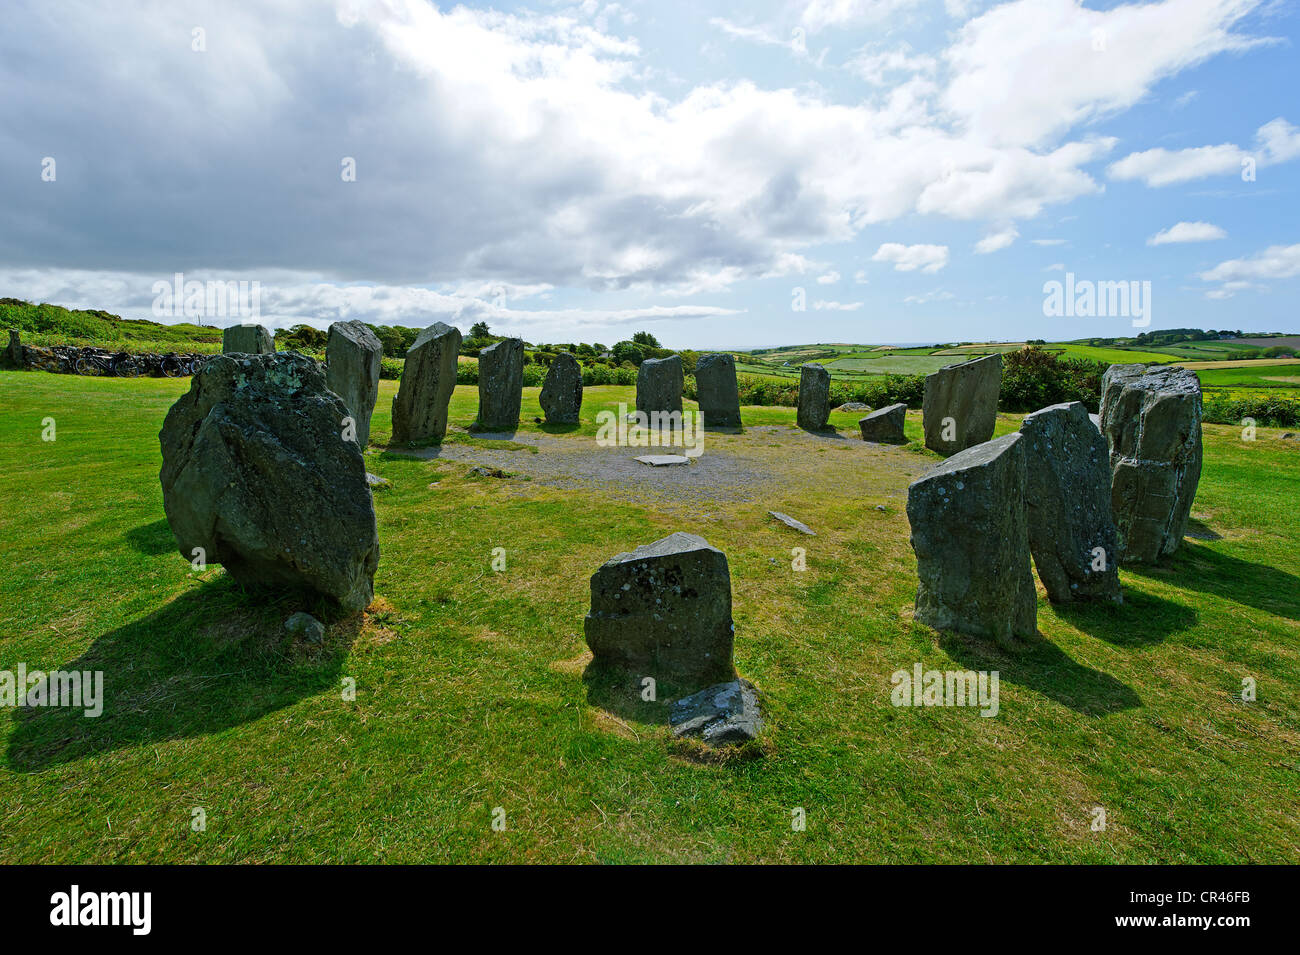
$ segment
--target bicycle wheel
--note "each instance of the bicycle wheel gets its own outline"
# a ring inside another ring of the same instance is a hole
[[[97,376],[101,374],[101,370],[98,363],[95,359],[83,356],[78,358],[75,363],[74,368],[78,375],[89,376]]]
[[[185,369],[181,361],[174,357],[168,356],[163,358],[160,366],[162,375],[165,377],[172,378],[180,376]]]
[[[123,354],[112,359],[112,366],[114,374],[118,377],[129,378],[138,377],[141,372],[139,365],[132,356]]]

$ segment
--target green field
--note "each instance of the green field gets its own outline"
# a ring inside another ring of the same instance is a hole
[[[314,607],[330,627],[323,647],[286,642],[281,622],[296,605],[246,594],[217,566],[193,574],[162,517],[157,434],[167,408],[189,383],[0,372],[0,668],[103,670],[106,706],[99,720],[54,709],[0,712],[0,862],[1107,862],[1294,863],[1300,851],[1300,511],[1300,448],[1266,428],[1250,443],[1233,427],[1208,426],[1193,540],[1161,567],[1121,571],[1127,599],[1121,608],[1055,609],[1039,594],[1039,640],[1016,653],[914,624],[915,565],[903,506],[907,483],[936,459],[916,443],[898,449],[797,431],[790,408],[745,409],[747,433],[713,436],[705,452],[749,469],[736,502],[628,495],[596,482],[565,488],[526,479],[544,455],[591,447],[595,412],[632,399],[632,388],[588,388],[580,429],[551,437],[561,451],[501,450],[465,434],[476,413],[474,388],[456,389],[448,454],[428,461],[373,447],[366,465],[394,485],[375,496],[382,551],[374,603],[363,617]],[[762,741],[726,759],[671,740],[660,705],[640,705],[582,677],[589,657],[581,635],[591,574],[610,556],[686,528],[726,552],[732,573],[738,670],[761,688],[769,724]],[[913,667],[1000,671],[1000,715],[988,720],[969,708],[898,709],[890,704],[891,672]],[[466,473],[476,454],[510,458],[516,479],[475,479]],[[383,381],[371,438],[386,441],[394,382]],[[520,442],[539,435],[537,389],[526,389]],[[767,509],[785,510],[814,527],[817,538],[801,537],[767,517]],[[1257,680],[1258,701],[1240,702],[1244,677]],[[807,571],[791,569],[793,546],[807,548]],[[489,567],[496,546],[510,555],[504,574]],[[1091,831],[1095,806],[1107,811],[1106,831]],[[807,831],[792,831],[793,810],[806,811]],[[1019,416],[1000,415],[998,433],[1018,427]],[[505,809],[506,830],[491,828],[494,807]],[[343,680],[355,680],[356,700],[342,698]],[[206,831],[191,828],[196,808],[205,811]]]
[[[1244,367],[1220,368],[1199,368],[1196,372],[1204,388],[1258,388],[1300,390],[1300,364],[1269,365],[1265,359],[1256,364]]]

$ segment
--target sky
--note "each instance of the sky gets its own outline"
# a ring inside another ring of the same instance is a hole
[[[546,342],[615,342],[647,329],[669,348],[747,348],[811,342],[898,343],[1111,337],[1170,327],[1296,332],[1300,270],[1300,3],[1289,0],[1010,0],[792,0],[721,3],[634,0],[450,6],[421,0],[164,0],[116,3],[7,0],[0,60],[0,295],[169,322],[191,320],[225,326],[253,315],[270,327],[350,319],[422,327],[440,321]],[[1133,302],[1050,309],[1049,284],[1127,283]],[[182,283],[250,282],[243,309],[169,301],[178,273]]]

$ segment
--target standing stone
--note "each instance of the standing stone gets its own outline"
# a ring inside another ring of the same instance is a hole
[[[915,607],[915,619],[936,629],[948,629],[992,638],[1013,647],[1017,638],[1031,638],[1036,632],[1036,594],[1032,573],[1025,503],[1026,469],[1022,434],[1013,433],[959,452],[910,485],[907,506],[913,548],[917,556],[919,583]]]
[[[830,374],[822,365],[815,363],[801,365],[797,412],[797,426],[810,431],[823,431],[827,428],[830,410],[829,400]]]
[[[735,678],[732,656],[734,631],[731,615],[731,590],[728,564],[725,555],[698,536],[681,532],[610,559],[591,577],[591,609],[584,622],[585,637],[596,664],[626,671],[634,678],[651,677],[687,694]]]
[[[407,353],[397,392],[392,404],[393,444],[430,441],[440,443],[446,433],[449,401],[455,387],[461,335],[458,329],[439,322],[422,330]]]
[[[942,368],[926,377],[923,402],[923,423],[926,447],[939,453],[949,455],[987,441],[992,437],[995,424],[1002,369],[1001,354],[993,354]]]
[[[326,349],[326,379],[328,387],[342,398],[354,421],[357,443],[364,450],[368,443],[371,419],[378,394],[381,367],[382,343],[366,324],[359,321],[335,322],[330,326]]]
[[[234,325],[223,329],[223,354],[272,354],[276,351],[273,337],[267,328],[261,325]]]
[[[559,424],[578,424],[583,394],[582,367],[570,352],[562,352],[553,359],[540,391],[540,403],[548,423]]]
[[[636,402],[637,411],[651,416],[649,424],[654,426],[656,419],[652,416],[677,414],[675,421],[679,423],[682,410],[683,370],[680,356],[672,355],[661,359],[648,359],[642,362],[638,372]]]
[[[896,403],[873,412],[860,419],[859,424],[862,440],[870,442],[902,444],[908,441],[904,433],[905,416],[907,408],[906,403]]]
[[[1050,600],[1055,603],[1085,599],[1122,601],[1118,572],[1119,549],[1111,511],[1110,473],[1107,444],[1082,403],[1072,402],[1046,407],[1025,417],[1021,427],[1026,458],[1026,502],[1031,554]]]
[[[1175,367],[1112,364],[1103,377],[1101,404],[1102,430],[1108,442],[1111,477],[1111,506],[1119,538],[1120,558],[1125,561],[1152,562],[1175,551],[1182,541],[1198,484],[1202,462],[1202,397],[1199,379],[1191,370]]]
[[[23,358],[23,347],[21,343],[20,334],[18,330],[14,329],[9,329],[8,343],[6,354],[9,363],[12,367],[19,368],[23,367],[24,363]]]
[[[349,413],[341,398],[328,389],[319,364],[309,357],[287,351],[273,355],[223,355],[209,360],[193,377],[190,389],[170,408],[159,436],[164,463],[160,475],[165,513],[183,557],[194,561],[197,547],[206,563],[220,563],[244,587],[305,589],[333,598],[349,610],[361,610],[371,602],[379,552],[375,512],[359,446],[342,438],[338,422]]]
[[[697,400],[704,427],[740,428],[741,424],[739,397],[734,358],[731,354],[721,353],[702,356],[698,359],[695,373],[697,389]]]
[[[524,344],[520,338],[508,338],[481,350],[479,358],[478,371],[479,410],[476,425],[479,430],[515,432],[519,423],[522,399]]]

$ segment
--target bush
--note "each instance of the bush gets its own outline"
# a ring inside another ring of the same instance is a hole
[[[1030,412],[1057,403],[1079,401],[1085,404],[1091,413],[1099,411],[1101,380],[1108,364],[1087,359],[1063,358],[1034,346],[1003,355],[1004,366],[999,398],[999,409],[1005,411]]]
[[[381,360],[380,378],[393,380],[400,379],[401,374],[404,367],[404,360],[385,356]]]
[[[1235,425],[1241,425],[1244,418],[1252,418],[1257,425],[1277,427],[1286,427],[1300,424],[1300,400],[1262,395],[1234,399],[1227,395],[1211,394],[1203,402],[1203,420],[1209,423]]]

